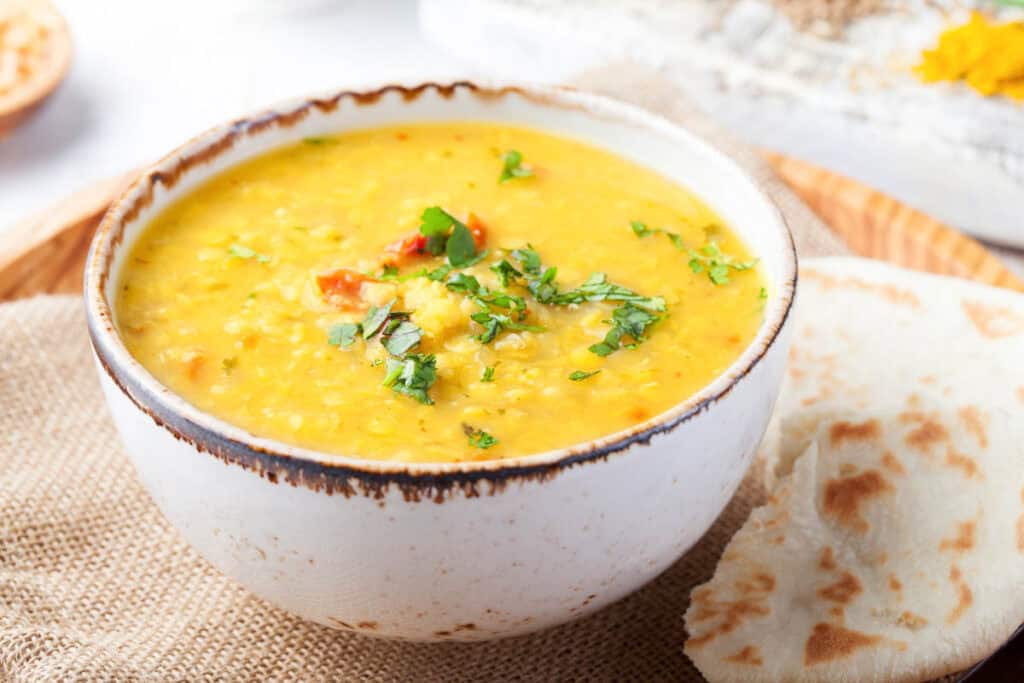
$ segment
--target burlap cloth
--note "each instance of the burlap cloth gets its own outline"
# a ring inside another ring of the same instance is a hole
[[[80,302],[74,297],[46,297],[0,306],[0,678],[22,681],[88,680],[529,681],[703,681],[682,652],[684,613],[691,587],[709,578],[723,546],[762,494],[752,474],[709,534],[667,572],[640,592],[582,621],[529,636],[483,644],[412,644],[375,640],[306,623],[275,609],[225,578],[198,556],[162,518],[137,480],[105,409],[93,368]],[[657,78],[623,66],[588,79],[586,85],[634,101],[680,121],[717,144],[748,168],[783,208],[803,255],[841,253],[844,249],[758,159],[699,116]]]

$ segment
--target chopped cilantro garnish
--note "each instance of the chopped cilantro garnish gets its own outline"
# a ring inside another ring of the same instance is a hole
[[[383,344],[386,349],[393,355],[400,356],[419,343],[422,337],[422,331],[419,327],[412,323],[407,321],[402,321],[388,331],[388,336],[384,339]]]
[[[420,233],[427,237],[427,251],[434,255],[446,254],[450,266],[457,268],[465,267],[479,261],[482,256],[478,256],[474,239],[472,234],[466,225],[437,205],[425,209],[421,215]]]
[[[589,350],[599,356],[607,356],[622,347],[623,338],[629,336],[635,341],[631,344],[626,344],[626,348],[633,348],[644,340],[643,335],[647,327],[658,321],[660,317],[630,302],[626,302],[615,309],[612,314],[612,327],[602,341],[591,346]]]
[[[386,374],[383,385],[389,387],[395,392],[407,395],[426,405],[434,404],[427,392],[436,380],[436,360],[434,354],[408,354],[401,359],[391,358],[386,359]]]
[[[392,265],[385,265],[382,270],[382,271],[378,277],[382,280],[397,280],[399,276],[399,270],[396,266]]]
[[[452,271],[452,267],[448,265],[442,265],[435,269],[428,272],[426,276],[429,279],[433,281],[441,281]]]
[[[233,369],[237,366],[238,358],[234,356],[230,357],[227,357],[222,360],[222,369],[226,374],[230,374]]]
[[[503,166],[501,174],[499,178],[499,183],[504,183],[511,180],[532,177],[534,174],[531,169],[522,165],[522,154],[516,150],[507,150],[503,156]]]
[[[762,301],[767,299],[768,295],[767,290],[765,287],[761,287],[760,289],[758,298]]]
[[[362,323],[362,330],[364,338],[369,339],[373,337],[381,328],[387,320],[391,313],[391,309],[395,302],[395,298],[388,302],[388,303],[381,307],[372,306],[367,313],[365,318]]]
[[[463,429],[469,440],[469,444],[474,447],[482,449],[487,449],[499,443],[499,440],[483,430],[473,428],[473,427],[464,423]]]
[[[596,370],[591,372],[581,371],[574,371],[569,375],[569,379],[573,381],[581,381],[593,376],[601,372],[601,370]]]
[[[645,237],[655,232],[647,227],[645,223],[638,221],[631,221],[630,225],[634,233],[639,237]]]
[[[671,232],[664,229],[649,229],[645,223],[638,221],[631,221],[630,226],[636,236],[642,238],[652,234],[660,233],[665,235],[673,244],[678,250],[685,250],[685,244],[682,237],[677,233]]]
[[[259,253],[251,248],[240,244],[233,244],[228,249],[229,255],[235,257],[248,260],[251,259],[255,259],[261,263],[266,263],[270,261],[270,257]]]
[[[500,282],[502,287],[507,287],[523,275],[522,271],[517,270],[513,265],[503,258],[500,262],[490,265],[490,270],[496,274]]]
[[[312,146],[319,146],[333,144],[336,142],[334,138],[323,136],[319,136],[315,137],[307,137],[303,139],[303,143]]]
[[[487,383],[494,381],[495,371],[495,367],[485,367],[482,373],[480,381]]]
[[[481,286],[478,280],[474,276],[463,273],[455,273],[446,281],[446,287],[452,291],[470,294],[478,294],[481,290]]]
[[[362,327],[359,323],[340,323],[332,326],[328,331],[328,344],[343,348],[353,344]]]
[[[608,281],[604,273],[593,273],[579,288],[558,294],[553,299],[554,303],[565,304],[580,303],[584,301],[604,301],[602,300],[629,302],[646,309],[660,312],[666,309],[664,298],[659,296],[653,297],[645,297],[627,288]]]
[[[688,264],[692,271],[697,274],[707,272],[709,280],[716,285],[722,285],[730,283],[729,271],[744,271],[752,268],[758,263],[757,259],[745,262],[737,261],[731,256],[724,254],[715,241],[710,241],[698,250],[689,250],[690,259]]]
[[[539,332],[546,331],[543,327],[528,325],[512,320],[509,316],[486,310],[471,314],[472,320],[484,327],[483,333],[474,337],[483,344],[490,343],[502,330],[509,330]]]
[[[514,250],[511,254],[514,258],[520,262],[524,271],[529,274],[534,275],[540,275],[541,259],[538,252],[528,245],[528,247]]]

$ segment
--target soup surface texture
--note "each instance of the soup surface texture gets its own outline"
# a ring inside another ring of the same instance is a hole
[[[690,396],[722,372],[750,342],[762,318],[766,282],[751,255],[714,213],[685,189],[643,167],[586,144],[529,129],[473,122],[452,122],[371,129],[306,140],[233,167],[170,206],[145,229],[126,258],[115,305],[118,327],[131,353],[160,381],[198,407],[256,434],[319,450],[369,459],[432,462],[498,459],[533,454],[607,435],[646,421]]]

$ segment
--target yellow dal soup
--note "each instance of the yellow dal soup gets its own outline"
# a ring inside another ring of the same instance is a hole
[[[147,227],[127,257],[116,304],[118,326],[130,351],[156,378],[200,408],[257,434],[315,449],[369,459],[438,462],[506,458],[542,452],[610,434],[649,419],[688,397],[719,375],[750,342],[761,320],[766,285],[756,261],[713,212],[686,190],[649,170],[588,145],[522,127],[455,122],[371,129],[302,141],[229,169],[168,208]]]

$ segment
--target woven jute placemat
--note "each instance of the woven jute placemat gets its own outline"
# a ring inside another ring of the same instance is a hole
[[[121,447],[105,408],[93,367],[80,302],[72,297],[45,297],[0,306],[0,678],[22,681],[94,680],[139,681],[209,680],[412,681],[703,681],[682,653],[684,613],[691,587],[709,578],[724,544],[764,495],[753,473],[707,536],[668,571],[643,590],[584,620],[529,636],[481,644],[415,644],[375,640],[306,623],[267,604],[219,574],[185,543],[151,503]],[[844,249],[751,152],[733,142],[686,105],[684,96],[629,66],[586,78],[585,86],[640,103],[690,127],[744,164],[783,208],[803,255],[841,254]]]

